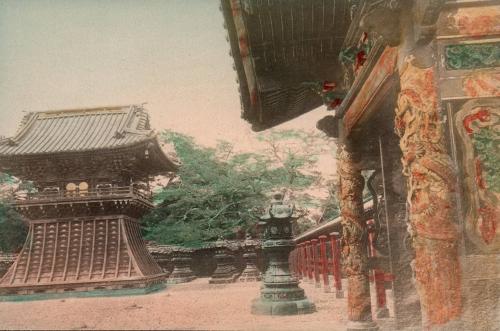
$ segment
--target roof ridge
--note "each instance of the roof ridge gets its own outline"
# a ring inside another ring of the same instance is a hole
[[[46,111],[36,112],[39,116],[40,119],[57,118],[63,117],[80,116],[84,116],[97,114],[112,113],[120,113],[126,111],[125,107],[114,107],[112,108],[102,107],[100,108],[74,109]]]
[[[65,152],[98,150],[108,148],[116,148],[123,147],[149,140],[154,138],[155,134],[147,125],[148,117],[141,105],[131,105],[125,108],[110,110],[106,107],[83,110],[50,112],[33,112],[26,114],[19,126],[18,131],[13,138],[0,139],[0,156],[38,154]]]
[[[55,114],[65,112],[91,112],[103,110],[113,111],[114,110],[122,110],[126,108],[128,108],[132,106],[135,106],[135,104],[126,104],[122,105],[107,105],[103,106],[87,107],[73,108],[53,109],[34,111],[34,113]]]
[[[28,132],[30,127],[35,123],[38,118],[38,113],[30,112],[24,116],[16,132],[13,137],[7,138],[8,143],[11,144],[17,144],[20,139]]]
[[[134,118],[137,113],[145,113],[145,109],[136,105],[130,105],[128,111],[127,117],[116,131],[115,138],[123,138],[126,133],[139,134],[147,134],[152,131],[149,129],[138,129],[140,120],[138,123],[134,123]],[[136,124],[134,128],[133,124]]]

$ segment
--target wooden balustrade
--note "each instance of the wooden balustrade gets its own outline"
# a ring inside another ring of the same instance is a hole
[[[138,189],[131,185],[130,186],[103,188],[94,188],[83,191],[69,190],[47,191],[28,193],[22,195],[18,194],[13,196],[11,202],[17,204],[36,202],[67,200],[82,200],[95,198],[112,197],[136,197],[148,202],[152,202],[152,196],[150,192],[145,192]]]

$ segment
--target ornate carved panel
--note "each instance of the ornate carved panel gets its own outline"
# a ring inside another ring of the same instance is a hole
[[[445,46],[445,56],[446,68],[449,70],[455,70],[459,69],[463,70],[468,69],[486,68],[500,66],[500,42],[494,43],[468,44],[453,44]]]
[[[347,96],[352,98],[344,117],[344,123],[347,134],[349,133],[365,114],[367,111],[373,104],[378,95],[383,95],[387,91],[389,86],[386,84],[391,82],[390,78],[393,74],[395,70],[395,66],[397,58],[397,48],[386,47],[377,61],[372,70],[355,96]]]
[[[438,35],[447,37],[454,36],[471,36],[476,37],[496,34],[500,33],[500,6],[496,5],[494,6],[463,7],[456,9],[449,7],[449,9],[441,14],[438,30]]]
[[[472,72],[463,79],[463,86],[462,88],[466,95],[470,97],[481,97],[500,96],[500,72]]]
[[[494,99],[485,99],[471,100],[465,103],[454,115],[454,123],[458,148],[461,153],[461,157],[459,161],[463,176],[464,186],[465,226],[468,237],[483,250],[500,249],[500,230],[499,226],[500,210],[500,179],[499,175],[500,171],[500,105],[499,98]]]

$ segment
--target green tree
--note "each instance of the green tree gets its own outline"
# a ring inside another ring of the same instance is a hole
[[[304,138],[305,134],[289,131],[274,132],[260,138],[268,148],[265,153],[235,153],[232,145],[227,142],[220,142],[216,148],[206,148],[196,145],[192,138],[178,133],[167,131],[161,135],[164,140],[174,145],[178,157],[182,163],[175,179],[169,181],[168,185],[156,193],[154,198],[159,207],[144,217],[146,239],[154,240],[160,243],[189,246],[198,246],[221,237],[229,239],[243,236],[245,231],[253,231],[257,220],[268,201],[269,193],[280,190],[304,204],[312,200],[304,190],[318,181],[319,173],[310,170],[315,161],[311,148],[303,147],[302,152],[295,150],[288,144],[280,145],[282,140]]]
[[[13,208],[6,204],[0,202],[0,251],[9,252],[15,252],[22,248],[24,242],[26,238],[27,232],[27,227],[18,213],[13,210]]]
[[[340,211],[338,199],[335,190],[335,185],[334,187],[332,183],[329,187],[329,194],[327,199],[323,202],[322,207],[322,214],[320,222],[327,222],[332,220],[336,218],[340,215]]]
[[[27,234],[27,226],[20,215],[5,201],[5,198],[11,195],[15,187],[23,186],[16,178],[4,173],[0,173],[0,190],[2,193],[0,197],[0,251],[11,252],[18,251],[22,246]]]
[[[310,132],[299,130],[272,130],[258,136],[258,140],[262,141],[266,147],[263,154],[266,158],[266,162],[277,171],[276,184],[280,186],[284,196],[295,202],[300,207],[305,211],[309,208],[319,208],[323,202],[319,199],[308,192],[312,189],[328,189],[328,185],[323,184],[327,182],[322,174],[316,167],[320,155],[327,153],[333,152],[331,144],[328,137],[324,134],[319,132]]]

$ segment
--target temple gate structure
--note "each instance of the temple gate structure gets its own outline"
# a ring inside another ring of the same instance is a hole
[[[176,170],[177,166],[165,153],[156,134],[150,127],[149,116],[141,105],[130,105],[87,109],[35,112],[25,116],[16,135],[0,142],[0,171],[33,182],[34,192],[19,194],[10,202],[29,222],[29,232],[24,245],[16,260],[0,281],[0,295],[24,294],[39,295],[97,290],[121,289],[125,291],[146,292],[160,287],[166,275],[150,255],[142,239],[139,218],[153,207],[149,186],[150,176]]]
[[[456,1],[437,0],[325,1],[320,0],[298,1],[220,0],[239,83],[243,118],[251,123],[254,130],[266,129],[310,111],[323,102],[332,113],[317,123],[317,128],[337,139],[340,207],[342,228],[341,233],[342,264],[347,280],[349,330],[375,330],[370,300],[369,273],[372,268],[383,269],[394,277],[390,285],[393,291],[397,327],[421,327],[434,330],[491,330],[500,325],[499,307],[500,285],[499,177],[500,9],[498,2],[486,0]],[[362,193],[368,179],[372,186],[375,212],[371,225],[375,248],[384,258],[374,259],[368,249],[369,229],[364,214]]]

